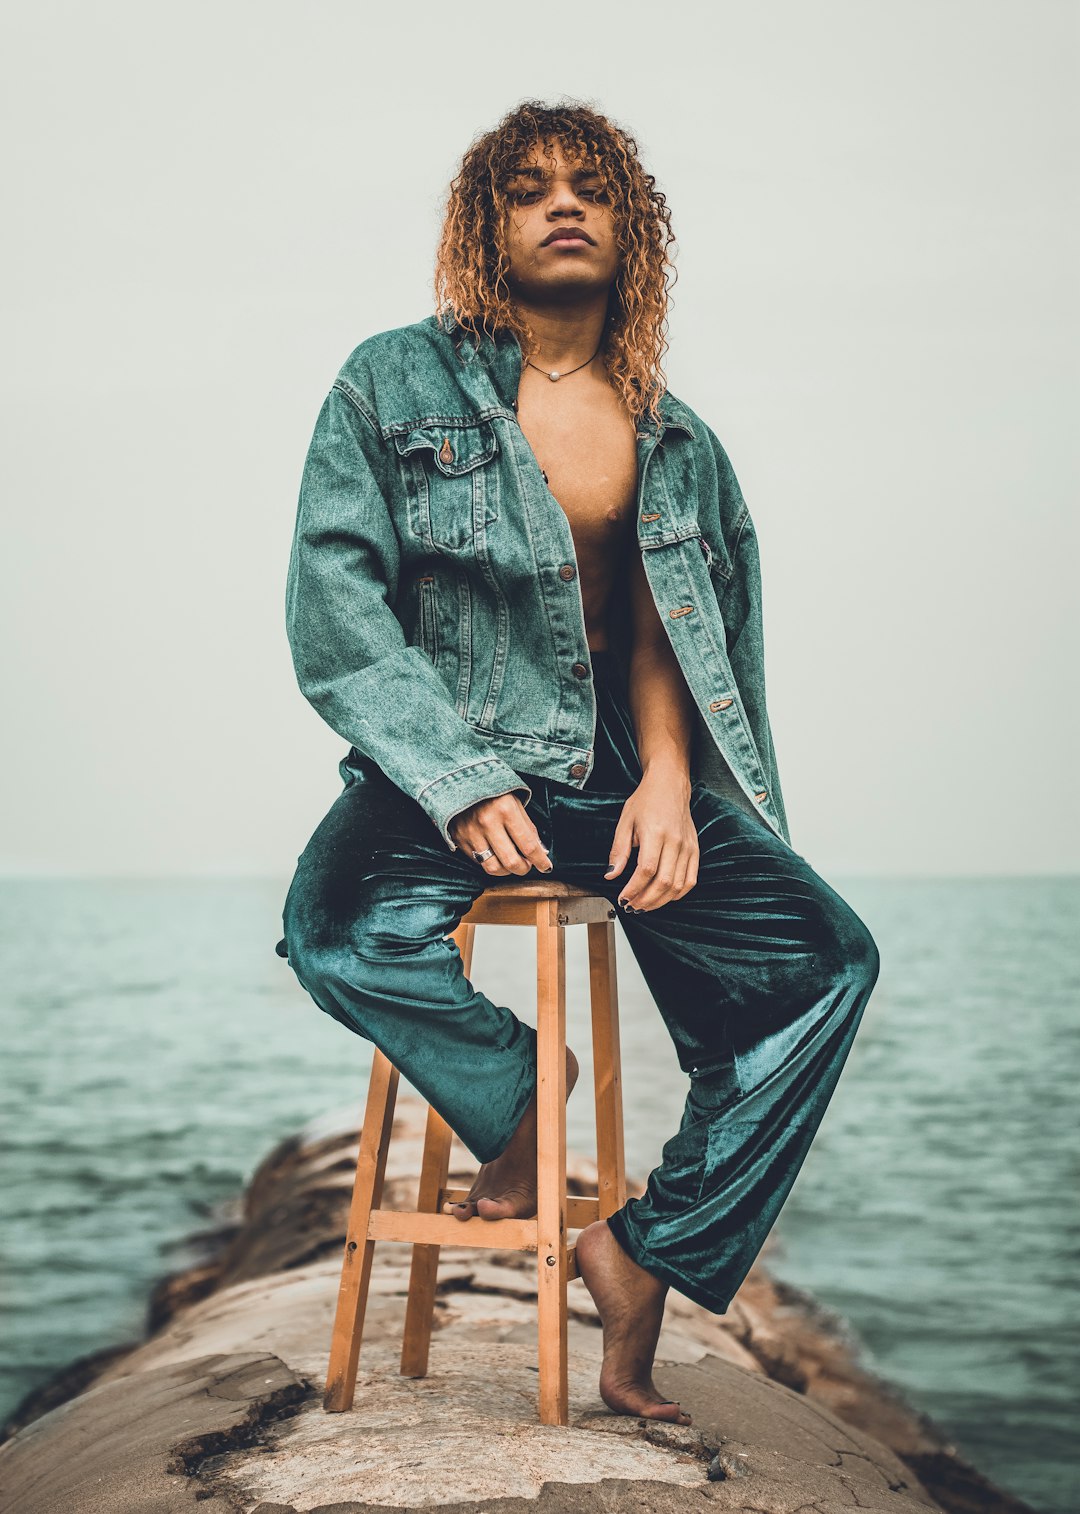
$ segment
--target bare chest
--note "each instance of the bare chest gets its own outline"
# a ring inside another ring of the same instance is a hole
[[[635,514],[638,476],[635,429],[620,408],[612,402],[586,403],[574,409],[564,401],[559,404],[520,404],[518,421],[547,478],[548,487],[568,518],[583,576],[607,567]]]

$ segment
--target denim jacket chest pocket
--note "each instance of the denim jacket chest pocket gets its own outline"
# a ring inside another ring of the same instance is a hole
[[[714,515],[703,522],[700,505],[703,489],[694,448],[678,431],[675,443],[657,448],[647,466],[648,486],[638,524],[638,541],[643,554],[649,554],[655,566],[678,583],[688,586],[691,579],[698,588],[708,583],[717,599],[721,598],[732,571],[732,557],[720,523]]]
[[[499,515],[498,441],[494,426],[488,420],[472,423],[440,423],[418,426],[395,436],[411,532],[430,549],[445,553],[469,552],[478,533],[496,521]]]

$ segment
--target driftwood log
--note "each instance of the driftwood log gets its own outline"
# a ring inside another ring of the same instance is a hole
[[[854,1508],[909,1514],[935,1509],[1022,1514],[1025,1506],[997,1491],[888,1385],[863,1369],[845,1326],[807,1295],[772,1279],[760,1258],[725,1316],[717,1317],[671,1293],[658,1353],[657,1385],[694,1415],[689,1429],[612,1416],[597,1395],[602,1331],[582,1283],[570,1284],[570,1428],[542,1426],[537,1421],[535,1259],[514,1254],[443,1249],[429,1376],[410,1380],[397,1374],[410,1252],[402,1246],[378,1245],[354,1405],[347,1413],[324,1413],[322,1393],[358,1136],[356,1109],[315,1122],[277,1147],[260,1165],[228,1224],[201,1238],[203,1257],[159,1284],[151,1300],[147,1340],[81,1360],[21,1404],[0,1445],[0,1505],[7,1514],[211,1514],[339,1514],[438,1507],[442,1514],[484,1510],[492,1514],[727,1509],[769,1514],[836,1514]],[[422,1105],[402,1099],[391,1147],[387,1205],[412,1203],[420,1164]],[[592,1164],[571,1156],[573,1191],[596,1193]],[[456,1144],[451,1169],[467,1181],[474,1163]]]

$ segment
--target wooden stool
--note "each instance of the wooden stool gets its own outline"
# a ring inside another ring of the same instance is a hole
[[[323,1405],[331,1413],[350,1409],[353,1399],[375,1241],[411,1242],[413,1251],[400,1371],[404,1376],[423,1377],[427,1372],[440,1245],[536,1252],[538,1265],[539,1414],[542,1424],[568,1423],[567,1340],[567,1282],[578,1274],[567,1232],[613,1214],[626,1200],[621,1091],[614,911],[606,898],[560,882],[515,878],[493,880],[453,932],[468,977],[471,972],[473,938],[476,925],[535,924],[537,933],[538,1215],[533,1219],[461,1220],[442,1212],[445,1203],[466,1198],[467,1190],[447,1187],[452,1130],[429,1105],[417,1211],[382,1210],[380,1206],[400,1073],[379,1050],[375,1051],[359,1148]],[[567,1196],[566,1187],[566,1067],[565,926],[587,925],[596,1112],[598,1199]]]

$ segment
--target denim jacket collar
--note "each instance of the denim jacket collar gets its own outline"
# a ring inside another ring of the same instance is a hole
[[[428,319],[450,337],[461,360],[467,364],[479,362],[486,368],[499,400],[510,410],[516,400],[523,363],[522,349],[514,333],[506,328],[497,328],[495,338],[484,332],[477,342],[450,310],[437,317],[433,316]],[[642,437],[656,433],[656,440],[661,443],[668,428],[683,430],[693,440],[696,434],[687,407],[669,391],[665,390],[659,402],[661,421],[659,427],[648,410],[637,418],[638,435]]]

